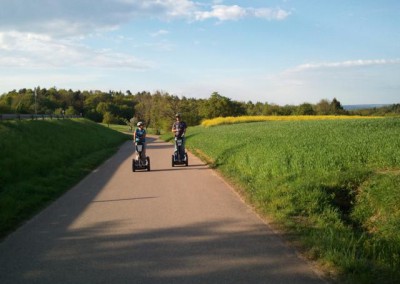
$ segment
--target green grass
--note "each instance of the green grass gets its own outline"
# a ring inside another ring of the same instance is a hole
[[[129,126],[125,125],[111,124],[108,125],[104,123],[101,123],[101,125],[102,125],[109,128],[120,132],[129,134],[129,133],[133,134],[133,132],[136,128],[135,126],[132,131]],[[156,134],[156,130],[152,128],[146,128],[147,133],[150,134]]]
[[[336,269],[340,281],[354,283],[400,283],[400,123],[400,119],[370,119],[350,121],[314,121],[268,122],[217,126],[212,128],[196,127],[188,129],[187,147],[205,157],[222,173],[238,184],[244,195],[261,213],[271,217],[288,231],[295,241],[300,241],[302,249],[310,257],[318,260],[325,265]]]
[[[124,133],[130,133],[132,132],[131,128],[127,125],[110,124],[100,123],[100,125],[104,125],[103,126],[111,129],[117,131]]]
[[[17,121],[0,122],[0,238],[5,236],[74,185],[102,162],[116,152],[119,145],[131,137],[83,119],[75,120]]]

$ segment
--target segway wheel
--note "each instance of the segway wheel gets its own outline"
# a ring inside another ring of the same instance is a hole
[[[135,165],[135,161],[133,158],[132,163],[132,170],[134,173],[136,169]]]
[[[150,157],[145,158],[147,159],[147,171],[150,171]]]
[[[189,158],[186,152],[185,155],[185,159],[186,157],[185,162],[185,166],[188,166]]]
[[[172,167],[176,166],[175,165],[174,160],[174,155],[172,155],[172,161],[171,159],[172,163]]]

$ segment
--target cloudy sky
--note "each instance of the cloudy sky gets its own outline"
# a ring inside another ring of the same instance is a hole
[[[335,97],[344,104],[400,103],[400,1],[396,0],[231,0],[24,0],[0,0],[0,94],[16,89],[37,87],[48,88],[53,87],[80,90],[149,91],[163,91],[174,95],[207,99],[213,91],[235,100],[284,104],[316,103],[322,99],[331,99]]]

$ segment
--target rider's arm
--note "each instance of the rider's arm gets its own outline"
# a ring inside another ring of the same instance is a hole
[[[187,134],[186,133],[187,127],[186,123],[184,123],[183,135]]]

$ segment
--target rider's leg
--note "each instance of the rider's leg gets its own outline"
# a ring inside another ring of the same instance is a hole
[[[139,152],[137,151],[137,147],[135,144],[135,160],[138,160],[139,158]]]
[[[178,149],[176,141],[176,137],[175,140],[174,147],[174,149],[175,147],[174,152],[177,153]]]
[[[146,144],[143,144],[142,149],[142,159],[145,160],[146,158]]]

